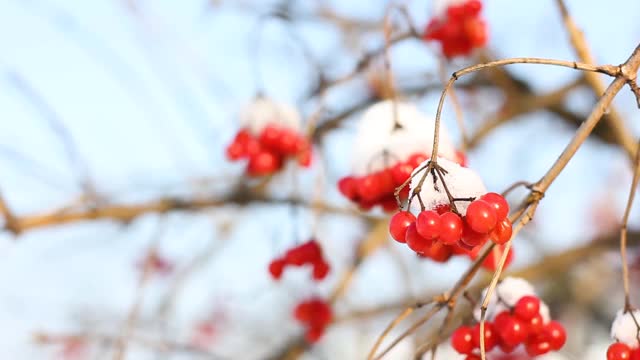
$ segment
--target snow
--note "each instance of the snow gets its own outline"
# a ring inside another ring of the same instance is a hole
[[[257,97],[242,107],[239,116],[241,126],[249,129],[254,135],[258,135],[267,124],[276,124],[296,130],[301,130],[301,122],[300,115],[297,109],[289,104],[280,102],[264,97]]]
[[[467,2],[469,0],[433,0],[432,2],[433,16],[436,17],[441,17],[445,16],[446,11],[448,7],[463,4]]]
[[[535,290],[531,284],[524,279],[511,277],[506,277],[497,285],[495,290],[491,297],[487,308],[486,319],[491,320],[498,314],[509,309],[511,307],[513,307],[520,298],[527,295],[536,295]],[[480,300],[478,304],[474,309],[474,317],[476,321],[480,321],[481,310],[480,307],[487,293],[488,289],[484,289]],[[545,310],[543,311],[542,300],[541,303],[541,314],[546,323],[549,319],[548,306],[544,305]]]
[[[620,342],[624,343],[633,348],[638,347],[638,339],[637,341],[638,328],[633,318],[640,322],[640,310],[635,310],[625,313],[621,308],[617,313],[611,327],[611,337]]]
[[[452,161],[439,157],[437,161],[439,166],[448,172],[444,176],[445,183],[451,195],[456,198],[478,197],[487,193],[487,190],[480,176],[473,170],[469,168],[463,167]],[[422,200],[427,208],[433,208],[441,204],[448,204],[449,200],[441,180],[438,176],[435,183],[435,186],[431,175],[429,175],[422,185],[420,193]],[[427,160],[414,170],[414,176],[410,184],[410,188],[412,192],[418,185],[426,170],[416,171],[427,165],[429,160]],[[466,201],[456,202],[457,210],[464,216],[470,203]],[[420,211],[418,202],[414,202],[412,206],[416,212]]]
[[[381,155],[385,149],[390,155],[392,162],[404,161],[411,155],[417,153],[431,154],[434,137],[435,120],[421,112],[414,104],[403,102],[397,102],[397,116],[402,128],[394,130],[394,112],[392,100],[386,100],[370,106],[364,113],[359,121],[353,147],[352,164],[353,175],[361,176],[382,169],[393,164],[387,163]],[[441,122],[439,144],[439,155],[455,160],[456,154],[455,148],[447,130]]]

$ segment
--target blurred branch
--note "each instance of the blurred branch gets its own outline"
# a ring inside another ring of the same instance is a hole
[[[162,238],[163,233],[166,226],[166,219],[160,218],[157,227],[152,236],[151,243],[145,255],[142,269],[142,273],[138,282],[134,300],[131,306],[122,332],[118,340],[115,344],[114,360],[124,360],[128,342],[132,335],[144,301],[145,292],[146,286],[153,273],[154,265],[151,259],[156,256],[159,243]]]
[[[579,59],[583,62],[591,64],[595,64],[595,60],[590,50],[583,33],[573,20],[563,0],[556,0],[556,3],[562,16],[565,26],[569,34],[571,43]],[[630,131],[625,124],[619,112],[615,109],[614,105],[610,105],[605,121],[606,121],[615,139],[629,154],[630,160],[633,161],[637,144]],[[607,88],[599,75],[594,73],[584,73],[587,82],[597,97],[601,96]]]
[[[180,343],[170,339],[156,339],[136,334],[130,335],[130,340],[135,343],[165,353],[184,353],[212,360],[223,360],[224,358],[203,349],[187,344]],[[44,332],[38,332],[34,334],[34,339],[37,343],[44,344],[51,344],[62,343],[71,338],[81,340],[97,342],[103,342],[111,345],[119,342],[119,336],[94,332],[84,333],[62,334],[55,334]]]
[[[300,199],[286,198],[270,198],[263,195],[255,194],[243,187],[225,198],[190,198],[168,197],[137,204],[112,204],[95,207],[74,210],[65,208],[65,212],[57,210],[40,214],[22,216],[14,218],[14,231],[18,233],[43,227],[60,225],[78,222],[104,219],[124,222],[128,222],[144,214],[151,213],[165,213],[175,211],[196,211],[208,208],[232,205],[254,205],[262,203],[269,204],[293,204],[305,206],[324,212],[338,213],[370,217],[353,210],[337,207],[321,202],[306,202]]]
[[[15,71],[6,72],[6,80],[28,101],[47,123],[51,129],[57,136],[61,142],[67,157],[72,166],[79,175],[79,183],[83,190],[88,193],[95,193],[95,189],[90,180],[88,167],[80,154],[74,141],[73,137],[66,127],[59,115],[40,93],[38,93],[32,85],[25,78]]]

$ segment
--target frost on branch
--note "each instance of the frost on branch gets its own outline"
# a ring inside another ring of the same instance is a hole
[[[617,341],[625,344],[631,348],[636,348],[640,345],[637,338],[638,334],[638,326],[634,320],[640,321],[640,310],[627,311],[626,314],[623,310],[619,310],[611,326],[611,337]]]
[[[444,174],[445,183],[450,194],[455,198],[467,198],[471,197],[478,198],[488,192],[481,178],[474,170],[460,165],[444,158],[438,158],[437,163],[448,173]],[[448,205],[450,202],[441,179],[436,176],[435,183],[432,176],[428,174],[419,193],[427,209],[431,209],[435,208],[439,205]],[[418,186],[420,181],[424,174],[425,170],[417,171],[419,169],[426,167],[428,163],[428,160],[418,166],[414,171],[412,180],[410,184],[410,192],[412,193]],[[457,202],[456,207],[461,216],[466,215],[466,211],[471,202]],[[412,210],[420,212],[419,205],[416,201],[412,205]]]

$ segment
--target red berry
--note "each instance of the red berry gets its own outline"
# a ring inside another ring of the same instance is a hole
[[[380,184],[380,189],[381,195],[393,195],[396,186],[393,177],[391,169],[385,169],[374,174],[377,178],[377,180]]]
[[[543,331],[547,338],[553,350],[557,350],[561,349],[564,345],[566,341],[566,332],[563,325],[556,321],[551,321],[545,325]]]
[[[462,236],[463,230],[463,222],[460,216],[452,212],[447,211],[440,215],[440,233],[439,240],[445,244],[451,245],[455,244],[459,241]],[[436,212],[438,211],[436,208]]]
[[[512,346],[516,346],[524,342],[528,335],[524,324],[519,320],[517,318],[507,314],[507,316],[499,320],[496,316],[495,323],[495,327],[498,334],[501,340],[504,344]]]
[[[484,345],[486,351],[490,351],[497,345],[498,341],[497,336],[493,327],[493,324],[489,322],[484,322]],[[475,348],[480,348],[480,325],[478,322],[474,327],[472,331],[472,337],[473,343]]]
[[[482,8],[482,2],[479,0],[470,0],[465,3],[464,4],[463,6],[465,10],[465,14],[468,16],[474,16],[478,15]]]
[[[305,340],[309,343],[315,343],[324,335],[325,327],[323,326],[312,326],[314,327],[309,327],[305,333]]]
[[[473,351],[474,346],[472,338],[472,329],[467,326],[461,326],[452,333],[451,340],[451,344],[454,350],[461,354],[469,354]]]
[[[299,140],[299,135],[293,130],[284,128],[280,130],[280,135],[276,145],[276,149],[283,155],[294,155],[299,151],[298,146],[300,145]]]
[[[421,236],[417,231],[416,222],[412,222],[407,228],[405,237],[406,243],[412,250],[418,253],[428,253],[433,243],[433,240],[427,239]]]
[[[245,156],[246,154],[245,147],[241,144],[235,141],[233,142],[227,146],[226,151],[226,155],[228,159],[233,161],[241,158]]]
[[[440,262],[442,263],[448,261],[451,257],[453,253],[451,246],[445,245],[439,241],[435,241],[431,246],[427,254],[426,255],[436,262]]]
[[[631,355],[631,349],[624,343],[617,342],[612,344],[608,347],[607,354],[607,360],[626,360],[630,359]]]
[[[498,223],[492,231],[491,230],[490,236],[493,242],[497,244],[503,244],[507,242],[511,239],[512,233],[512,226],[511,221],[507,218],[506,218]]]
[[[464,153],[460,151],[456,151],[456,162],[462,166],[466,168],[468,164],[468,160],[465,154],[466,153]]]
[[[533,356],[537,356],[542,355],[551,351],[550,343],[543,338],[535,338],[535,339],[525,344],[525,348],[528,355]]]
[[[417,168],[418,167],[429,158],[426,154],[420,153],[415,153],[410,156],[407,161],[408,164],[413,167],[413,169]]]
[[[450,205],[448,204],[439,204],[432,210],[435,210],[439,215],[443,215],[445,213],[450,212]]]
[[[499,222],[506,218],[507,218],[509,211],[509,207],[508,203],[503,196],[497,193],[491,192],[480,197],[480,199],[492,205],[496,213],[497,221]]]
[[[440,234],[441,225],[440,216],[436,211],[430,210],[426,210],[421,212],[418,216],[416,220],[416,227],[419,234],[423,237],[430,240],[434,240],[438,238]]]
[[[466,16],[466,12],[464,7],[460,5],[457,6],[455,5],[447,7],[447,16],[448,18],[459,19],[463,18]]]
[[[465,221],[463,221],[463,227],[462,232],[461,241],[469,247],[473,247],[484,244],[489,238],[489,235],[485,233],[481,233],[474,231],[471,227],[468,222],[468,218],[465,218]]]
[[[329,264],[323,260],[318,260],[320,261],[313,262],[313,271],[312,275],[314,280],[321,280],[325,278],[328,273],[330,269]]]
[[[630,360],[640,360],[640,348],[637,348],[633,350],[631,352]]]
[[[312,161],[313,153],[311,147],[308,147],[300,152],[297,157],[297,161],[299,165],[304,167],[308,167],[311,165]]]
[[[522,297],[517,301],[513,310],[515,315],[522,320],[530,320],[537,315],[539,315],[540,305],[540,300],[535,296],[531,295],[527,295]]]
[[[540,334],[544,331],[545,327],[542,316],[538,313],[532,318],[527,320],[523,320],[523,321],[526,325],[528,334],[529,334],[530,339],[532,336],[536,336]]]
[[[481,360],[481,356],[474,354],[470,354],[465,357],[465,360]]]
[[[483,200],[475,200],[468,206],[466,214],[466,221],[474,232],[484,234],[488,233],[497,225],[497,217],[495,207],[491,204]]]
[[[399,162],[391,168],[391,171],[394,182],[397,186],[401,185],[410,177],[412,172],[414,168],[408,163],[403,162]]]
[[[399,242],[404,243],[407,230],[410,224],[414,223],[416,220],[415,216],[411,213],[407,211],[400,211],[393,216],[390,221],[389,228],[390,233],[393,239]]]
[[[250,156],[247,168],[247,173],[252,176],[260,176],[267,175],[273,173],[279,169],[282,165],[282,161],[281,157],[274,153],[270,151],[266,150],[262,150],[255,154]]]
[[[301,266],[307,263],[312,263],[318,261],[322,259],[322,251],[319,245],[314,239],[308,241],[288,250],[285,254],[284,259],[287,263],[296,266]]]
[[[518,346],[519,345],[508,345],[502,342],[499,342],[498,346],[503,353],[508,354],[512,353]]]
[[[371,201],[375,201],[382,195],[384,190],[383,188],[384,184],[382,184],[380,177],[376,176],[376,174],[369,174],[371,175],[366,175],[358,179],[357,188],[357,192],[360,198],[364,200]]]
[[[489,254],[483,263],[482,266],[488,270],[493,271],[497,270],[498,263],[501,257],[504,252],[504,246],[498,245]],[[514,255],[514,251],[511,247],[510,250],[505,261],[504,267],[505,269],[512,263]]]
[[[380,201],[380,204],[385,212],[393,212],[397,210],[398,208],[398,204],[394,196],[393,195],[389,195]]]
[[[347,176],[340,179],[337,184],[339,192],[349,199],[353,201],[357,199],[358,195],[357,194],[357,179],[351,176]]]
[[[282,275],[286,262],[283,258],[279,258],[274,260],[269,264],[269,271],[271,275],[274,279],[280,279]]]
[[[294,318],[300,322],[307,322],[311,319],[312,315],[313,308],[313,304],[308,301],[306,301],[298,304],[294,309]]]
[[[257,139],[253,137],[249,137],[246,141],[245,146],[246,157],[247,156],[251,157],[259,153],[265,149],[263,147]]]
[[[481,19],[473,18],[465,20],[463,25],[466,36],[469,40],[472,46],[477,48],[486,45],[488,38],[487,34],[486,23]]]

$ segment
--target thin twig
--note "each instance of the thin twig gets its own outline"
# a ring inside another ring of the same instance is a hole
[[[622,267],[624,295],[624,308],[625,312],[631,309],[629,278],[629,274],[626,251],[627,249],[627,230],[628,222],[640,177],[640,147],[639,145],[634,164],[632,181],[622,221],[620,232],[620,254],[622,262]]]

